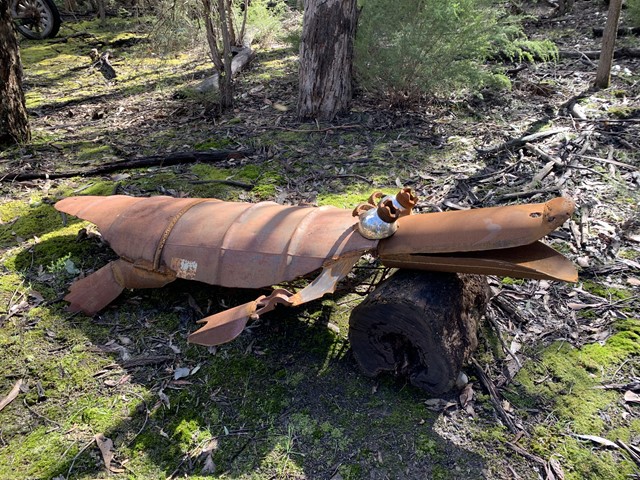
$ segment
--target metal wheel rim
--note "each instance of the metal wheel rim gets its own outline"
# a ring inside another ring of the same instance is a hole
[[[16,9],[17,17],[21,23],[21,27],[28,29],[45,37],[51,29],[53,21],[52,20],[50,11],[42,0],[19,0],[16,4],[15,11]]]

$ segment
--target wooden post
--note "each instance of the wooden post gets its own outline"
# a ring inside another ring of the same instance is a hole
[[[610,83],[610,75],[615,46],[615,42],[617,35],[617,31],[622,5],[622,0],[611,0],[609,4],[608,16],[603,35],[602,47],[599,60],[595,83],[595,88],[607,88]]]
[[[415,386],[435,395],[443,394],[454,386],[462,366],[477,347],[477,331],[489,299],[489,289],[485,276],[419,271],[400,270],[376,288],[351,314],[349,338],[356,361],[366,375],[373,376],[386,372],[405,377]]]

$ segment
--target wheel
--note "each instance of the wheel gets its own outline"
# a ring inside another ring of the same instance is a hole
[[[53,0],[14,0],[12,8],[18,31],[27,38],[35,40],[55,37],[59,30],[61,23],[61,19],[60,14]]]
[[[454,386],[463,364],[477,347],[477,330],[489,298],[486,277],[482,276],[432,272],[400,270],[383,282],[357,307],[353,310],[350,319],[349,338],[355,359],[364,373],[372,377],[384,372],[407,378],[411,384],[434,395],[445,393]]]

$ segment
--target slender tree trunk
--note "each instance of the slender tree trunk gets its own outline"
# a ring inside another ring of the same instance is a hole
[[[230,109],[233,105],[233,82],[231,66],[232,62],[231,41],[231,27],[232,19],[228,17],[224,0],[218,0],[218,5],[220,18],[223,43],[223,59],[224,69],[220,74],[220,80],[219,84],[220,90],[220,105],[222,110]]]
[[[231,108],[233,103],[232,62],[233,58],[231,50],[231,37],[230,30],[233,20],[228,13],[225,0],[217,0],[215,8],[217,15],[215,21],[213,17],[213,7],[210,0],[202,0],[203,11],[208,43],[210,48],[211,57],[218,75],[218,86],[220,93],[220,107],[222,111]],[[222,37],[222,49],[218,46],[219,36]]]
[[[25,142],[30,139],[30,131],[22,86],[22,68],[17,40],[15,34],[8,1],[0,0],[0,145],[6,145]]]
[[[338,114],[348,111],[352,93],[352,72],[353,46],[357,17],[357,7],[356,0],[306,0],[305,7],[300,54],[298,117],[331,120]]]
[[[622,6],[622,0],[610,0],[607,20],[603,34],[603,39],[602,46],[595,83],[595,87],[600,88],[607,88],[610,83],[610,76],[619,20]]]

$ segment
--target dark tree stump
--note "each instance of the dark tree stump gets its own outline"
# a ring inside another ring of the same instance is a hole
[[[406,376],[414,386],[436,395],[446,392],[454,386],[462,366],[477,346],[477,332],[489,299],[488,285],[485,276],[400,270],[377,287],[351,314],[349,337],[356,361],[367,376],[375,376],[383,372],[390,372],[398,376]]]

